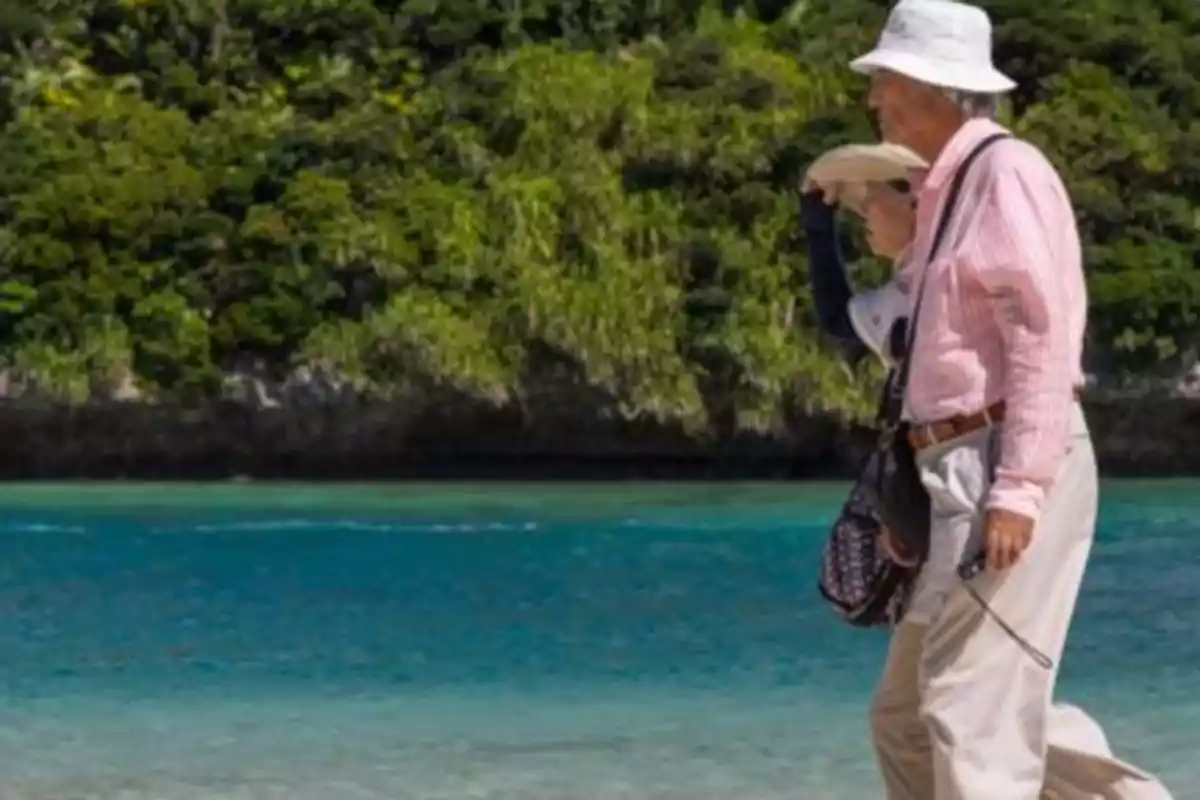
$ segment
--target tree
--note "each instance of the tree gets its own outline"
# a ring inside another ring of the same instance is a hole
[[[870,47],[889,4],[867,0],[706,4],[687,0],[600,3],[323,0],[59,0],[34,17],[17,5],[0,6],[1,153],[8,168],[0,175],[0,313],[6,364],[60,393],[81,399],[126,369],[151,393],[189,395],[215,392],[224,374],[246,359],[264,362],[281,377],[299,365],[320,363],[381,394],[455,391],[486,402],[533,409],[571,395],[580,414],[657,418],[714,435],[779,425],[791,409],[863,414],[871,386],[846,372],[813,331],[794,189],[802,168],[827,146],[874,136],[861,97],[867,83],[844,67],[849,56]],[[1200,11],[1188,0],[1142,5],[1115,2],[992,0],[999,64],[1022,84],[1008,109],[1016,131],[1045,149],[1062,171],[1079,209],[1093,302],[1089,349],[1118,373],[1172,367],[1198,346],[1200,231],[1200,85],[1188,67],[1200,60]],[[847,251],[861,259],[861,237],[851,228]]]

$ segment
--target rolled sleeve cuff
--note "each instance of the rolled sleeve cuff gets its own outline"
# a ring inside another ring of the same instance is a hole
[[[1039,519],[1046,490],[1032,482],[998,478],[992,486],[988,494],[985,505],[987,509],[1001,509],[1021,515],[1035,522]]]

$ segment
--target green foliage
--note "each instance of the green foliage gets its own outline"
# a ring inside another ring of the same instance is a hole
[[[789,408],[862,413],[871,392],[818,340],[812,321],[794,191],[802,166],[830,144],[871,137],[859,79],[843,66],[850,55],[869,45],[889,4],[862,0],[705,4],[692,0],[476,3],[457,0],[57,0],[36,16],[0,2],[0,158],[0,319],[3,362],[30,383],[78,400],[132,374],[148,393],[188,395],[216,390],[225,371],[250,358],[284,374],[301,364],[326,366],[379,393],[450,389],[486,402],[523,404],[563,381],[608,405],[591,412],[667,418],[698,432],[776,426]],[[1015,128],[1050,152],[1071,185],[1086,241],[1094,302],[1091,348],[1120,371],[1172,363],[1200,345],[1200,122],[1200,87],[1190,66],[1200,62],[1200,12],[1191,0],[1157,3],[992,1],[1002,65],[1023,82],[1012,107]]]

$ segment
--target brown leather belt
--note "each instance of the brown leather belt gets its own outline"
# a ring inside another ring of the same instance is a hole
[[[907,433],[908,440],[914,451],[920,451],[939,443],[950,441],[1003,421],[1005,417],[1005,401],[998,401],[986,408],[970,414],[956,416],[924,424],[910,426]],[[1081,399],[1081,392],[1077,389],[1074,394],[1077,402]]]
[[[970,414],[955,416],[929,423],[910,426],[908,430],[908,440],[914,451],[920,451],[939,443],[955,439],[1002,421],[1005,415],[1005,402],[999,401],[984,409]]]

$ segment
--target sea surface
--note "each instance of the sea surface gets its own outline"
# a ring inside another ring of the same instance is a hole
[[[866,738],[865,708],[886,645],[885,635],[847,628],[820,602],[814,582],[821,543],[845,487],[834,485],[366,485],[350,486],[9,485],[0,490],[0,676],[5,690],[0,719],[0,800],[247,798],[253,800],[863,800],[882,796]],[[1099,535],[1064,666],[1059,696],[1087,707],[1104,723],[1116,750],[1164,777],[1180,800],[1200,795],[1200,481],[1107,483]]]

